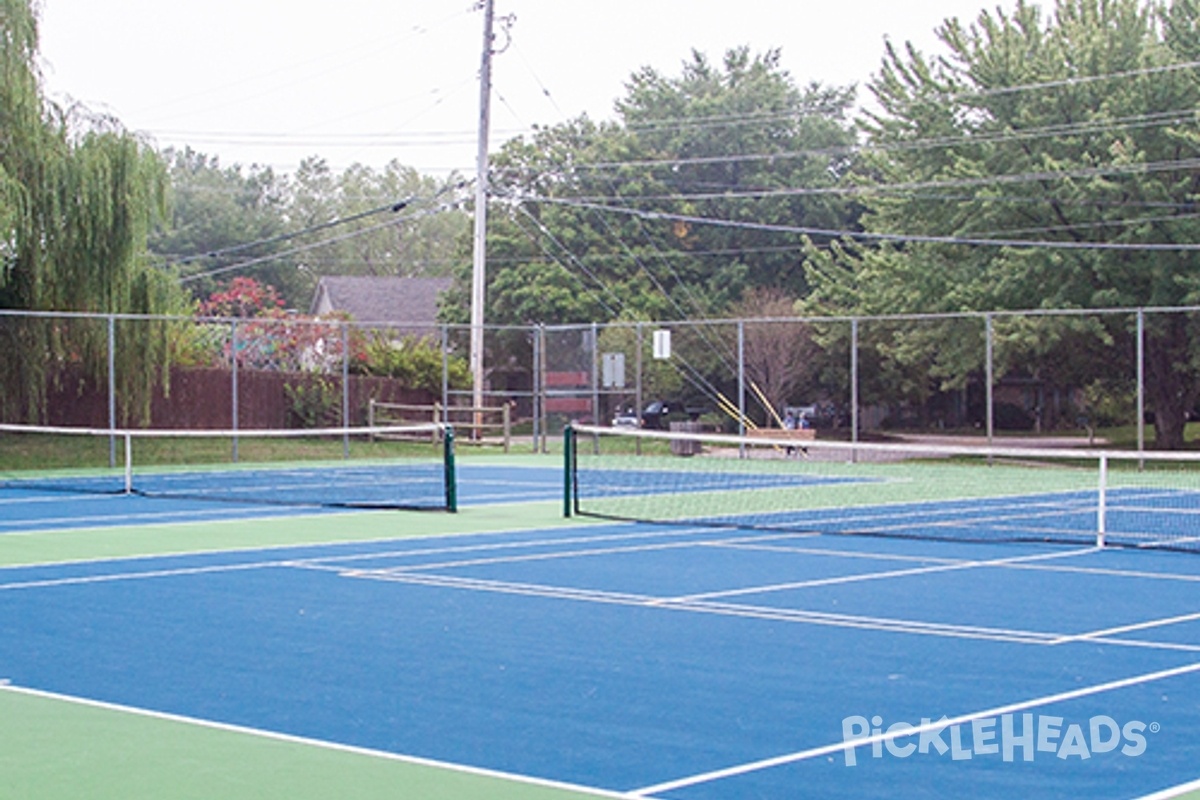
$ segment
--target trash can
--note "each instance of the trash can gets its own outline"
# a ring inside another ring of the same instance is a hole
[[[702,444],[699,440],[671,438],[670,447],[672,454],[680,456],[690,456],[702,453]],[[671,433],[693,433],[698,434],[703,431],[702,423],[691,421],[670,422],[669,428]]]

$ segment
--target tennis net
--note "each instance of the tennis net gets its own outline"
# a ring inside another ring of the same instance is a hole
[[[457,501],[453,430],[441,424],[290,430],[112,430],[0,424],[0,489],[22,492],[62,492],[112,494],[283,505],[456,510]]]
[[[824,533],[984,542],[1040,542],[1200,551],[1200,453],[1138,453],[1070,447],[1051,448],[911,443],[856,443],[793,439],[784,431],[760,431],[751,436],[667,432],[576,426],[567,429],[564,513],[632,521],[726,527],[796,534]]]

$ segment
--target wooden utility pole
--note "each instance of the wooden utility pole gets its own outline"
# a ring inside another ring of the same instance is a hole
[[[486,271],[486,249],[488,174],[488,149],[490,116],[491,66],[493,48],[494,0],[482,0],[476,7],[484,9],[484,26],[482,59],[480,75],[480,94],[474,217],[473,261],[470,324],[470,364],[473,386],[473,404],[478,428],[480,410],[484,405],[484,314]]]

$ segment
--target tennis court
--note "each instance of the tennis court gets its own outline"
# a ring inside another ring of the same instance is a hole
[[[0,490],[0,716],[0,774],[15,797],[518,797],[522,798],[1059,797],[1183,797],[1200,790],[1200,561],[1190,549],[1200,495],[1177,481],[1129,479],[1106,495],[1110,533],[1173,548],[1095,547],[1089,471],[1040,472],[1024,485],[992,466],[988,501],[951,482],[930,498],[868,463],[857,476],[805,468],[801,516],[781,525],[784,460],[765,470],[771,484],[729,489],[697,481],[700,459],[672,459],[691,496],[665,493],[644,457],[601,499],[603,516],[649,517],[651,496],[672,508],[670,521],[565,518],[563,457],[459,455],[456,513],[299,507],[13,489]],[[738,528],[703,504],[722,494],[754,494],[753,504],[769,521]]]

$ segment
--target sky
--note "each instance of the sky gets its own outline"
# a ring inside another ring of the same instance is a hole
[[[432,175],[475,172],[480,99],[478,78],[483,48],[483,14],[474,0],[339,0],[335,3],[288,0],[206,0],[202,3],[155,0],[34,0],[41,8],[41,66],[46,94],[59,103],[76,103],[114,116],[161,148],[187,146],[218,158],[224,166],[257,164],[290,174],[305,157],[319,156],[339,171],[357,162],[378,168],[393,160]],[[696,49],[717,63],[728,48],[747,46],[755,53],[780,48],[782,65],[799,85],[859,86],[860,101],[870,96],[863,87],[882,62],[885,40],[913,43],[927,53],[944,52],[933,31],[948,17],[972,23],[983,9],[997,6],[987,0],[603,0],[494,0],[497,19],[489,148],[494,153],[503,142],[539,126],[553,126],[585,113],[594,120],[610,119],[631,75],[645,66],[674,77]]]

